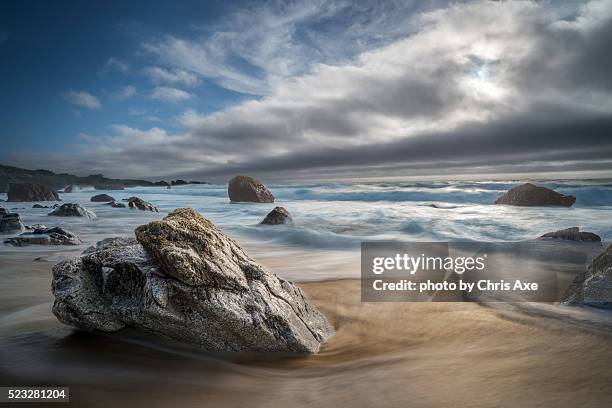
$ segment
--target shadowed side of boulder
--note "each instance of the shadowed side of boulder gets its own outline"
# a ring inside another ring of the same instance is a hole
[[[526,183],[511,189],[506,193],[495,201],[495,204],[499,204],[517,206],[559,206],[570,207],[575,203],[576,199],[574,196],[561,194],[553,190],[529,183]]]
[[[24,230],[25,228],[20,218],[20,215],[16,213],[8,213],[3,208],[0,212],[0,233],[4,234],[9,233],[20,232]]]
[[[192,209],[177,209],[160,221],[154,221],[136,228],[137,241],[122,239],[108,239],[87,250],[78,258],[62,262],[54,267],[53,292],[56,298],[53,311],[61,322],[84,328],[112,331],[129,326],[163,337],[195,345],[212,351],[254,351],[317,352],[322,342],[333,334],[333,329],[323,315],[311,305],[297,286],[278,277],[249,258],[238,244],[223,233],[211,222]]]
[[[232,202],[251,202],[270,203],[274,202],[274,196],[261,181],[258,180],[249,176],[239,175],[234,177],[229,181],[228,188],[228,196]]]
[[[90,200],[92,202],[110,202],[117,201],[112,196],[105,194],[97,194],[99,195],[92,196]]]

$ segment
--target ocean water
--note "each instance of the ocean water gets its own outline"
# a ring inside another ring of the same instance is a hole
[[[533,239],[547,232],[574,226],[597,233],[606,241],[612,240],[612,181],[561,181],[536,183],[578,197],[573,208],[492,206],[495,199],[518,183],[509,181],[481,182],[430,182],[285,184],[268,186],[276,196],[275,204],[245,203],[229,203],[226,185],[185,185],[168,189],[160,187],[132,188],[121,191],[97,191],[86,189],[61,195],[64,202],[77,202],[94,211],[99,216],[94,220],[47,216],[49,209],[32,209],[32,203],[0,203],[7,208],[20,213],[25,225],[44,224],[51,226],[59,225],[79,235],[86,244],[78,248],[57,248],[58,257],[67,251],[75,253],[103,238],[111,236],[131,236],[136,226],[161,217],[177,207],[195,208],[247,248],[252,256],[266,264],[276,265],[278,257],[294,257],[294,262],[277,273],[294,280],[313,280],[338,277],[357,276],[360,242],[368,240],[432,241],[516,241]],[[161,213],[112,208],[102,203],[90,203],[90,196],[106,192],[119,200],[136,195],[158,207]],[[285,206],[293,216],[294,225],[268,226],[258,224],[275,205]],[[49,251],[49,248],[15,248],[0,245],[0,253],[19,251]]]

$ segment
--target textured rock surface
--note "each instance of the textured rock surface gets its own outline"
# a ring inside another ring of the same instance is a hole
[[[145,201],[138,197],[130,197],[130,198],[123,200],[128,202],[129,209],[130,208],[134,208],[145,211],[158,212],[158,209],[150,203]]]
[[[10,238],[4,242],[16,246],[39,245],[78,245],[82,243],[79,237],[59,227],[49,228],[42,226],[33,230],[33,231],[24,233],[16,237]]]
[[[111,202],[115,201],[115,197],[114,199],[112,196],[105,194],[97,194],[99,195],[92,196],[90,200],[92,202]]]
[[[601,242],[601,237],[594,233],[585,231],[579,231],[579,227],[573,227],[565,229],[547,233],[541,236],[540,238],[547,238],[556,239],[577,241],[584,242]]]
[[[9,183],[9,189],[7,193],[7,201],[12,202],[21,202],[44,201],[60,201],[59,195],[54,191],[47,187],[32,183]]]
[[[577,276],[572,284],[565,293],[562,303],[570,305],[581,304],[599,308],[612,309],[612,245],[610,245],[603,253],[596,257],[588,268],[586,272]]]
[[[286,224],[290,224],[293,222],[290,213],[283,207],[277,206],[271,211],[267,215],[261,223],[262,224],[273,225]]]
[[[495,204],[501,204],[517,206],[560,206],[571,207],[574,203],[576,199],[574,196],[568,195],[563,195],[553,190],[544,187],[536,186],[530,183],[526,183],[513,188],[495,201]]]
[[[55,210],[48,214],[50,216],[74,216],[92,218],[96,218],[96,214],[78,204],[74,203],[66,203],[55,209]]]
[[[309,304],[301,290],[290,282],[279,278],[250,259],[236,243],[220,231],[209,221],[191,209],[177,209],[160,221],[151,222],[136,229],[137,241],[117,238],[104,240],[86,251],[79,257],[59,263],[54,267],[52,289],[56,298],[52,312],[64,323],[87,329],[114,331],[130,326],[164,337],[192,344],[212,351],[259,351],[318,352],[320,345],[334,332],[325,317]]]
[[[229,181],[228,188],[228,193],[229,197],[232,202],[253,202],[270,203],[274,202],[274,195],[269,191],[265,185],[258,180],[248,176],[239,175],[234,177]]]
[[[20,232],[24,230],[25,228],[20,218],[19,214],[15,213],[8,213],[3,208],[0,212],[0,233],[4,234],[9,233]],[[4,213],[1,212],[4,211]]]

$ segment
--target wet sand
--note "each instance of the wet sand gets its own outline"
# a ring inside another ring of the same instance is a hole
[[[71,387],[72,406],[105,407],[112,406],[179,407],[314,407],[339,406],[362,407],[607,407],[612,406],[612,336],[604,331],[589,330],[560,319],[530,316],[497,310],[472,303],[361,303],[358,279],[300,283],[312,300],[332,321],[338,333],[321,349],[321,354],[310,356],[266,355],[215,355],[162,343],[129,330],[113,334],[88,333],[74,330],[59,323],[50,312],[52,297],[49,290],[52,262],[33,262],[30,254],[22,257],[1,257],[2,284],[0,292],[0,385],[67,385]]]

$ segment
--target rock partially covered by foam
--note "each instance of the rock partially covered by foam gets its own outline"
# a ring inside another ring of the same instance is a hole
[[[47,228],[44,226],[36,227],[31,231],[22,234],[16,237],[10,238],[4,242],[16,246],[39,245],[78,245],[82,243],[79,237],[64,229],[59,227]]]
[[[545,238],[554,239],[575,241],[582,242],[601,242],[601,237],[594,233],[586,231],[580,231],[578,226],[547,233],[541,236],[540,238]]]
[[[272,225],[288,224],[292,224],[292,218],[289,212],[283,207],[278,206],[271,210],[267,215],[261,223],[261,224]]]
[[[160,221],[154,221],[136,228],[137,241],[118,238],[106,240],[85,251],[80,257],[55,265],[52,287],[56,299],[52,311],[64,323],[87,329],[114,331],[129,326],[163,337],[184,342],[214,351],[253,351],[318,352],[320,345],[334,332],[326,318],[308,302],[299,287],[278,277],[249,258],[238,244],[224,234],[211,222],[192,209],[177,209]]]
[[[576,197],[569,195],[564,195],[550,189],[529,183],[526,183],[511,189],[506,193],[495,201],[495,204],[500,204],[516,206],[558,206],[571,207],[576,200]]]
[[[66,203],[55,209],[55,210],[48,214],[50,216],[78,217],[96,218],[96,214],[89,210],[83,207],[79,204],[73,203]]]
[[[234,177],[229,181],[228,188],[228,193],[229,197],[232,202],[249,202],[270,203],[274,202],[274,196],[261,181],[248,176],[240,175]]]

